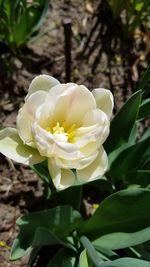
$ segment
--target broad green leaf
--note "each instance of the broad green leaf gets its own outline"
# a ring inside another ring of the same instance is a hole
[[[149,227],[150,223],[150,215],[149,211],[150,207],[150,191],[145,189],[126,189],[113,194],[106,198],[100,205],[92,217],[82,223],[78,227],[78,235],[80,236],[85,235],[92,240],[94,240],[108,234],[119,233],[135,233],[145,229]],[[141,236],[140,242],[144,242],[150,239],[150,230],[147,235]],[[139,238],[139,234],[137,233],[137,239]]]
[[[138,259],[132,258],[119,258],[121,259],[117,259],[113,261],[108,261],[98,266],[100,267],[150,267],[150,262]]]
[[[59,205],[62,205],[63,204],[72,206],[75,210],[80,210],[81,203],[82,199],[81,200],[82,194],[82,186],[76,186],[74,187],[70,187],[64,190],[59,192],[57,195],[59,199]]]
[[[47,266],[45,267],[73,267],[75,266],[75,262],[76,258],[75,259],[75,254],[74,254],[69,250],[68,250],[65,248],[61,248],[49,262]],[[82,267],[87,267],[83,265]]]
[[[29,31],[28,33],[27,22],[27,17],[26,12],[25,15],[24,13],[18,23],[15,23],[13,26],[13,39],[16,46],[17,47],[18,47],[24,44],[27,40],[27,38],[30,33]]]
[[[81,252],[79,260],[79,267],[84,267],[82,266],[87,267],[93,267],[92,263],[90,262],[89,261],[87,255],[86,249],[85,249]]]
[[[32,247],[39,247],[47,245],[63,245],[74,250],[74,248],[72,244],[74,242],[67,242],[71,240],[70,239],[66,239],[66,237],[61,237],[61,239],[60,239],[51,231],[43,227],[38,227],[35,233],[34,238],[32,242]]]
[[[47,230],[49,236],[50,242],[55,242],[61,240],[61,242],[65,242],[66,238],[77,226],[81,221],[81,217],[79,213],[68,206],[60,206],[55,208],[43,211],[31,213],[20,218],[16,222],[20,229],[20,232],[17,238],[14,242],[12,249],[11,256],[11,260],[15,260],[21,257],[27,253],[33,246],[38,243],[38,236],[39,232],[42,232],[46,243],[47,242],[46,237],[45,231]],[[70,245],[70,240],[66,242]]]
[[[48,170],[47,161],[42,161],[44,162],[31,166],[31,167],[43,181],[44,187],[44,196],[48,199],[50,199],[51,195],[51,189],[55,191],[55,189],[51,179],[50,174]]]
[[[126,174],[125,179],[126,183],[129,185],[136,184],[141,186],[142,187],[146,187],[150,185],[150,171],[148,170],[136,170],[138,171],[134,171],[130,173],[130,172]]]
[[[141,91],[137,91],[139,92],[134,93],[125,103],[123,106],[116,115],[112,121],[110,129],[110,134],[105,143],[104,147],[105,147],[107,152],[110,153],[115,149],[116,149],[120,146],[128,141],[132,130],[138,115],[140,103],[141,101]]]
[[[143,119],[149,116],[150,114],[150,98],[143,100],[140,106],[138,117],[138,119]]]
[[[43,161],[45,158],[41,156],[37,150],[33,148],[23,144],[23,142],[20,138],[16,129],[14,128],[6,128],[0,131],[0,153],[1,153],[5,156],[19,163],[22,163],[28,165],[32,165]]]
[[[80,241],[83,246],[86,250],[88,256],[91,262],[91,264],[92,262],[94,266],[99,266],[102,261],[99,255],[96,251],[93,245],[90,241],[86,236],[82,236],[80,239]],[[84,258],[85,260],[85,257]]]
[[[116,232],[104,235],[101,237],[93,241],[93,244],[95,248],[101,248],[105,249],[114,250],[126,248],[130,246],[135,246],[135,245],[143,243],[143,240],[149,240],[150,238],[150,227],[148,227],[144,229],[133,233],[120,232]]]
[[[149,136],[148,138],[134,145],[127,148],[121,152],[118,156],[113,162],[110,169],[110,173],[112,177],[114,182],[119,180],[123,180],[126,174],[130,172],[135,171],[141,168],[139,167],[143,165],[143,161],[145,161],[145,156],[147,160],[147,152],[149,148],[150,138]]]
[[[112,151],[108,156],[109,166],[109,170],[111,167],[111,165],[115,159],[119,156],[119,154],[127,148],[130,147],[130,146],[135,144],[137,136],[137,124],[135,123],[130,134],[129,138],[128,143],[125,143],[123,144],[118,148]]]
[[[32,166],[32,168],[42,179],[42,180],[48,184],[50,183],[50,180],[51,178],[48,170],[47,161],[43,161],[42,163],[36,164]]]

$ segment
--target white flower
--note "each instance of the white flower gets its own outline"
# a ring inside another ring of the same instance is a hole
[[[82,182],[91,181],[100,177],[104,174],[107,168],[107,156],[102,145],[106,139],[109,133],[109,120],[112,113],[113,105],[113,98],[110,91],[102,88],[94,89],[91,93],[85,86],[72,83],[62,84],[52,77],[47,75],[40,75],[35,78],[30,85],[28,94],[25,99],[25,103],[19,111],[17,118],[17,129],[9,128],[0,131],[0,152],[6,156],[18,162],[31,165],[41,162],[46,159],[48,160],[48,168],[54,184],[59,189],[63,189],[74,184],[76,179]],[[76,169],[76,177],[72,170]]]

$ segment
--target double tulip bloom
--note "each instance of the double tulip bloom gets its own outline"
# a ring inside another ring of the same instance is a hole
[[[29,165],[33,165],[41,162],[47,159],[49,172],[54,184],[57,189],[63,189],[74,184],[77,180],[82,183],[94,180],[102,176],[106,171],[108,162],[106,153],[102,145],[106,139],[109,133],[110,119],[113,107],[113,97],[110,91],[102,88],[94,89],[91,93],[85,86],[72,83],[62,84],[53,77],[46,75],[39,75],[31,83],[30,87],[23,106],[19,111],[17,118],[17,129],[13,128],[6,128],[0,131],[0,152],[11,159],[17,162]]]

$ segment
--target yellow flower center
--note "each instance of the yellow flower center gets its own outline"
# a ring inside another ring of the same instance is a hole
[[[67,139],[67,140],[69,143],[73,143],[74,142],[75,134],[76,124],[72,124],[68,129],[65,125],[65,123],[64,121],[61,125],[58,121],[53,127],[48,127],[45,129],[53,134],[62,134],[66,135]]]

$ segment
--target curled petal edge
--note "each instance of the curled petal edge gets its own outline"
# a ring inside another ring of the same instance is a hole
[[[34,78],[31,83],[29,87],[29,90],[27,95],[25,99],[26,101],[30,95],[40,90],[40,91],[42,90],[47,92],[53,87],[61,83],[56,79],[54,77],[47,75],[44,74],[40,75]]]
[[[50,158],[49,160],[48,158],[48,167],[50,175],[52,179],[53,183],[55,186],[57,190],[63,190],[67,188],[68,187],[72,186],[75,182],[76,177],[75,176],[73,172],[69,169],[63,169],[56,165],[55,160],[54,158]]]
[[[108,116],[109,120],[112,115],[112,113],[114,105],[114,101],[113,96],[110,90],[109,90],[102,88],[97,88],[92,91],[92,93],[96,101],[97,107],[105,113]]]
[[[19,137],[17,129],[8,127],[10,128],[8,128],[2,129],[0,132],[0,153],[1,153],[5,156],[19,163],[22,163],[26,165],[33,165],[41,162],[45,160],[45,157],[41,156],[37,150],[24,144],[20,137]]]
[[[90,164],[86,167],[82,169],[78,170],[77,171],[77,178],[79,181],[84,183],[99,179],[99,178],[103,176],[107,169],[108,165],[108,160],[107,155],[102,146],[99,150],[99,152],[95,160]]]

